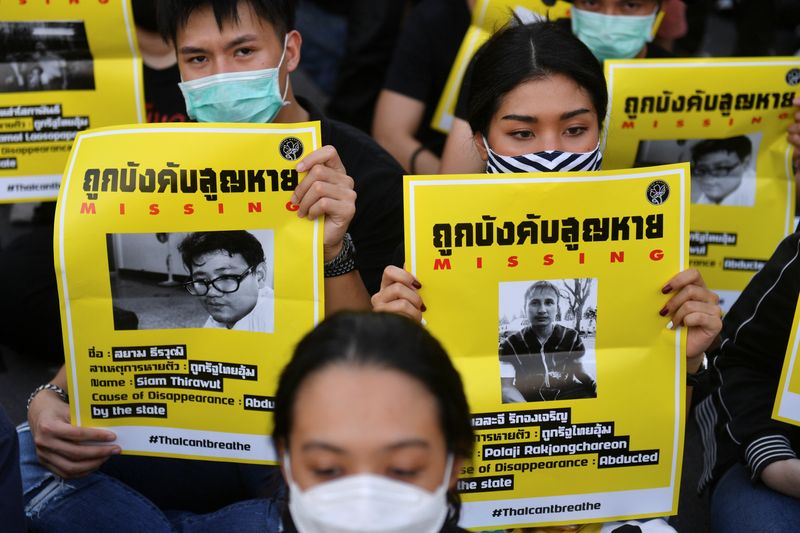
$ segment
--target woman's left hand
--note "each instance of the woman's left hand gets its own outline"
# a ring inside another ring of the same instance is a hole
[[[702,364],[704,352],[713,344],[722,329],[721,310],[717,294],[708,289],[699,272],[695,269],[690,269],[673,276],[662,289],[663,293],[673,295],[660,312],[661,316],[672,318],[667,327],[688,326],[686,351],[687,361],[687,369],[689,373],[696,373]]]

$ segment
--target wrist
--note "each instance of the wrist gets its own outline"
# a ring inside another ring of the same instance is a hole
[[[323,262],[327,263],[333,260],[340,254],[342,249],[345,241],[341,240],[333,245],[323,245]]]
[[[337,277],[351,272],[356,269],[355,258],[355,247],[350,235],[346,233],[339,246],[339,249],[336,255],[329,259],[330,255],[325,252],[324,275],[326,278]]]
[[[27,409],[30,409],[32,402],[42,393],[53,395],[58,398],[63,402],[69,404],[69,398],[67,392],[59,386],[52,383],[48,383],[39,386],[31,393],[27,401]]]

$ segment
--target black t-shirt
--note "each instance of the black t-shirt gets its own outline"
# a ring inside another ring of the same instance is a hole
[[[150,123],[171,122],[185,122],[189,120],[186,110],[183,96],[178,86],[180,75],[177,63],[171,67],[159,70],[143,65],[143,76],[146,105],[146,121]]]
[[[354,189],[357,194],[355,215],[348,230],[356,247],[356,264],[367,290],[372,294],[378,291],[383,270],[392,263],[394,252],[398,245],[403,242],[403,202],[402,181],[403,171],[396,161],[370,137],[358,129],[336,120],[325,118],[319,110],[301,97],[297,100],[309,113],[309,119],[321,121],[322,144],[335,147],[348,174],[355,182]]]
[[[425,109],[422,122],[416,134],[417,139],[436,154],[441,154],[447,137],[429,126],[462,41],[470,23],[470,13],[465,0],[422,0],[409,15],[397,43],[383,88],[396,92],[424,103]]]

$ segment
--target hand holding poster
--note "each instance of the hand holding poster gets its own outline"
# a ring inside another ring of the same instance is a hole
[[[791,165],[791,150],[786,139],[787,129],[794,119],[793,99],[800,79],[800,58],[770,58],[766,59],[659,60],[607,61],[605,67],[609,88],[610,111],[606,124],[607,132],[604,169],[636,167],[690,161],[692,166],[690,265],[700,270],[712,289],[720,295],[722,308],[727,310],[750,279],[764,264],[779,241],[794,229],[794,181]]]
[[[685,333],[668,327],[663,309],[667,298],[661,288],[686,265],[689,166],[684,164],[634,171],[534,175],[406,176],[406,260],[412,274],[422,282],[428,328],[442,341],[462,376],[473,416],[477,447],[472,463],[464,466],[459,484],[463,502],[461,526],[475,529],[592,522],[624,517],[669,515],[677,511],[683,428]]]
[[[78,132],[90,128],[143,121],[144,107],[141,86],[141,60],[137,57],[134,27],[128,0],[85,1],[81,2],[3,2],[0,26],[0,201],[24,201],[54,199],[58,193],[60,179],[73,140]]]
[[[73,424],[113,429],[124,453],[259,462],[276,461],[269,435],[275,383],[296,341],[319,321],[323,303],[321,220],[301,220],[290,198],[302,177],[294,166],[320,145],[319,123],[293,125],[147,126],[96,130],[78,135],[66,170],[57,211],[57,268]]]
[[[785,357],[781,376],[773,411],[773,418],[792,424],[800,426],[800,373],[797,365],[798,353],[800,349],[800,302],[799,300],[795,311],[793,324]]]

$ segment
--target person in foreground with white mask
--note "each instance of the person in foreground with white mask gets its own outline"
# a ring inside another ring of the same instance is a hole
[[[454,489],[462,463],[472,455],[473,437],[470,413],[460,377],[441,345],[426,330],[403,316],[380,313],[342,313],[327,319],[301,341],[281,375],[275,399],[273,439],[281,459],[283,473],[289,487],[288,505],[283,517],[283,533],[455,533],[465,531],[457,526],[460,504]]]

